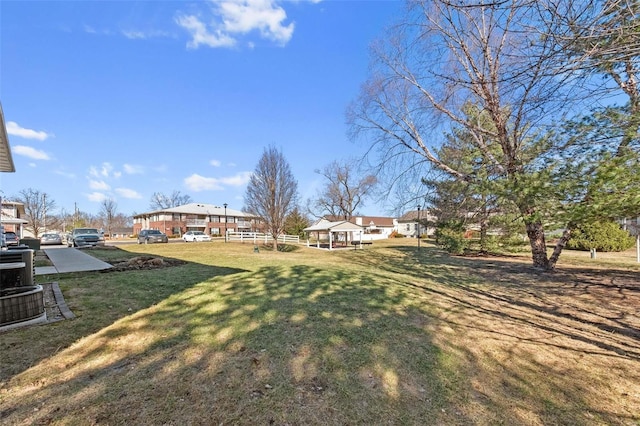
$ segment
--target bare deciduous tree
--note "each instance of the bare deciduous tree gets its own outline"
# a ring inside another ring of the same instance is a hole
[[[350,220],[358,208],[361,207],[364,201],[374,188],[377,182],[377,178],[373,175],[359,176],[355,170],[354,162],[341,162],[335,161],[321,169],[315,171],[326,179],[325,186],[319,193],[317,197],[313,202],[314,209],[317,216],[322,216],[326,214],[346,220]]]
[[[26,229],[32,232],[37,239],[44,228],[45,229],[45,222],[47,214],[52,214],[56,204],[54,200],[45,192],[29,188],[20,191],[18,196],[15,197],[16,201],[20,202],[24,204],[25,212],[27,223],[25,226]]]
[[[114,220],[117,214],[117,204],[112,198],[107,198],[102,201],[100,205],[100,216],[103,220],[107,233],[110,237],[112,234],[112,229],[114,225]]]
[[[517,207],[524,221],[531,248],[533,263],[538,268],[552,269],[555,265],[548,260],[544,231],[545,217],[540,207],[549,196],[549,181],[545,181],[543,157],[561,148],[546,136],[548,126],[574,111],[584,99],[576,95],[585,76],[562,64],[567,57],[563,43],[548,34],[567,33],[564,22],[548,18],[555,1],[538,2],[526,0],[508,0],[497,2],[452,2],[447,0],[411,1],[407,20],[393,29],[387,40],[377,45],[373,52],[375,61],[372,76],[363,89],[361,96],[351,107],[348,116],[355,137],[365,132],[383,160],[392,159],[401,167],[396,174],[402,173],[420,158],[459,181],[482,184],[480,177],[438,155],[437,147],[445,143],[445,135],[455,128],[465,129],[486,170],[492,170],[491,178],[503,180],[501,194]],[[479,110],[481,115],[466,114],[470,105]],[[555,6],[561,11],[558,5],[570,0],[557,0]]]
[[[192,202],[191,197],[187,194],[181,194],[179,190],[174,190],[170,195],[162,194],[164,193],[155,192],[152,196],[150,202],[150,210],[161,210],[179,206],[185,204]]]
[[[283,232],[287,216],[297,207],[297,182],[292,173],[289,164],[279,150],[273,147],[269,147],[265,150],[248,183],[244,199],[246,211],[259,217],[264,221],[268,230],[273,236],[273,248],[277,251],[277,239]]]

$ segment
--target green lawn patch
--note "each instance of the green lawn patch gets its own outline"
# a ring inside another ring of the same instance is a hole
[[[252,244],[196,243],[192,244],[124,245],[117,249],[96,249],[86,252],[111,263],[146,255],[183,261],[181,265],[156,269],[62,275],[58,282],[76,319],[0,333],[0,421],[9,424],[305,424],[631,424],[640,421],[640,321],[636,313],[640,304],[639,271],[624,267],[598,269],[587,263],[568,266],[552,274],[541,275],[530,267],[528,259],[515,257],[451,257],[431,246],[416,249],[408,239],[378,242],[370,249],[331,252],[306,248],[286,252],[262,250],[254,252]]]

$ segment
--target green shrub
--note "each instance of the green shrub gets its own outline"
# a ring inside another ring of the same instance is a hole
[[[449,253],[454,254],[463,254],[468,245],[468,241],[464,237],[464,233],[460,231],[454,229],[448,228],[441,228],[436,230],[436,240],[437,244]]]
[[[575,230],[567,244],[567,248],[577,250],[587,250],[594,249],[604,252],[612,252],[623,251],[633,247],[635,240],[628,232],[620,228],[619,224],[612,222],[599,222],[601,223],[586,224],[581,226]]]
[[[485,238],[484,242],[481,241],[481,246],[484,246],[480,248],[482,248],[488,252],[496,252],[499,248],[499,242],[497,236],[493,235],[486,235]]]
[[[528,240],[527,240],[520,235],[515,234],[513,235],[502,236],[499,240],[499,244],[505,249],[511,252],[523,252],[529,250]]]

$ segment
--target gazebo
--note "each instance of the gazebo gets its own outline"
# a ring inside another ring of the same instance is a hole
[[[321,219],[313,225],[303,230],[308,234],[315,233],[317,237],[316,246],[318,248],[324,248],[320,243],[320,235],[328,235],[328,249],[331,250],[339,243],[343,242],[346,247],[349,234],[351,235],[350,241],[358,240],[361,241],[363,233],[363,227],[352,223],[348,221],[337,221],[333,222],[325,219]],[[307,246],[310,246],[308,239],[307,241]]]

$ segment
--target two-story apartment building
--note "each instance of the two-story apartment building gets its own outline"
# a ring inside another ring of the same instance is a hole
[[[24,225],[28,223],[24,218],[25,216],[25,209],[23,203],[5,200],[1,201],[0,213],[0,223],[4,228],[4,232],[15,232],[21,239],[24,235],[23,229]]]
[[[252,232],[261,230],[261,222],[253,216],[238,210],[232,209],[227,206],[219,206],[211,204],[195,203],[191,203],[180,206],[139,214],[133,216],[133,233],[137,234],[143,229],[156,229],[170,236],[181,235],[190,230],[202,231],[209,235],[223,235],[227,232]]]

